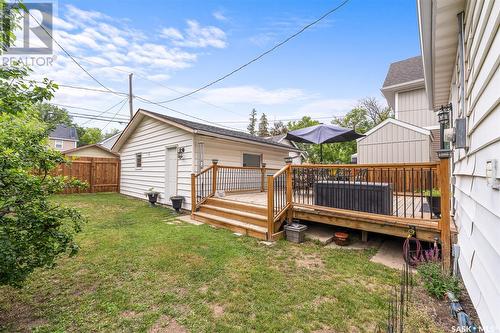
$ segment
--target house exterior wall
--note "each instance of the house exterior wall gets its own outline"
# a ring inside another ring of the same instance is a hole
[[[404,92],[398,92],[396,95],[396,119],[421,127],[427,127],[439,125],[437,117],[433,111],[428,109],[428,101],[425,88],[421,88]]]
[[[263,154],[262,160],[266,165],[267,168],[280,168],[285,165],[284,158],[289,156],[289,152],[282,149],[274,149],[270,146],[263,146],[251,143],[246,143],[201,135],[197,135],[195,140],[198,147],[199,147],[198,143],[202,142],[204,147],[203,158],[203,163],[205,167],[210,165],[212,159],[218,159],[220,165],[235,166],[243,166],[243,153]],[[200,154],[198,154],[196,165],[199,166]]]
[[[77,142],[72,140],[59,139],[53,138],[49,138],[49,146],[59,151],[63,151],[76,148],[77,146]],[[55,142],[57,141],[62,141],[63,145],[61,149],[55,147]]]
[[[79,150],[72,152],[65,153],[66,156],[70,156],[89,157],[110,158],[116,158],[117,156],[109,152],[94,146],[91,146],[91,147],[79,149]]]
[[[388,122],[377,130],[357,141],[357,152],[358,156],[357,163],[361,164],[379,163],[428,162],[430,159],[430,138],[429,136],[410,129]]]
[[[145,117],[137,126],[120,150],[121,168],[120,193],[143,199],[146,198],[144,193],[152,187],[157,191],[161,192],[159,202],[170,205],[170,200],[165,196],[166,186],[165,180],[166,176],[166,149],[173,146],[184,147],[185,150],[183,158],[177,160],[177,194],[183,196],[185,200],[182,207],[187,210],[191,209],[190,181],[191,174],[193,170],[192,165],[192,149],[193,135],[186,131],[149,117]],[[142,167],[136,169],[136,153],[142,153]]]
[[[462,95],[459,77],[461,64],[457,62],[452,85],[453,118],[462,117],[467,118],[468,150],[454,149],[453,163],[455,182],[454,194],[455,204],[455,220],[458,230],[458,243],[460,247],[459,266],[464,282],[481,321],[482,327],[496,328],[495,333],[500,329],[500,285],[499,281],[500,273],[500,191],[487,186],[486,169],[486,160],[497,159],[500,163],[500,134],[498,127],[500,120],[499,88],[500,84],[500,35],[498,31],[500,16],[500,1],[467,1],[465,12],[465,86]],[[462,98],[466,98],[462,106]]]

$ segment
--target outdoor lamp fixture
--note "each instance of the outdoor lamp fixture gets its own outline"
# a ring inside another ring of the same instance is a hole
[[[179,149],[178,147],[177,154],[178,159],[182,159],[185,151],[185,148],[184,147],[180,147]]]
[[[445,159],[451,157],[451,149],[445,145],[445,127],[449,126],[450,118],[450,114],[452,110],[452,103],[440,107],[438,113],[437,111],[438,120],[440,124],[440,148],[437,152],[438,157],[441,159]]]
[[[218,159],[212,159],[212,164],[217,165],[219,161]]]
[[[286,164],[291,164],[293,160],[293,158],[289,156],[284,158]]]

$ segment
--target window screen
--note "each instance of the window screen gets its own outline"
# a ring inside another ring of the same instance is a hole
[[[136,153],[136,167],[138,168],[142,167],[142,153]]]
[[[261,163],[261,156],[256,154],[248,154],[244,153],[243,156],[243,166],[246,167],[260,167]]]

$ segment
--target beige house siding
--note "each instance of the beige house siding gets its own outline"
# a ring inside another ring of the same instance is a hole
[[[430,136],[389,122],[388,122],[364,138],[358,140],[357,144],[358,164],[377,163],[394,163],[427,162],[430,160]]]
[[[428,99],[424,88],[419,89],[403,92],[398,92],[396,95],[396,119],[418,126],[423,127],[437,126],[439,123],[434,111],[428,109]]]
[[[60,139],[53,138],[49,138],[49,146],[60,151],[63,151],[76,148],[77,147],[77,143],[76,141]],[[62,141],[63,145],[61,149],[55,147],[55,142],[57,141]]]
[[[120,192],[127,195],[133,196],[138,198],[145,199],[144,193],[151,187],[160,192],[161,192],[159,202],[171,205],[169,198],[166,198],[166,184],[165,180],[166,172],[166,148],[174,146],[183,147],[185,150],[183,159],[177,160],[177,194],[185,197],[183,208],[190,209],[191,205],[190,186],[190,177],[192,170],[192,134],[186,131],[149,117],[145,117],[138,125],[119,151],[121,156],[121,179]],[[136,169],[136,153],[142,153],[142,167]]]
[[[468,150],[458,149],[454,150],[455,202],[455,220],[458,230],[458,243],[460,247],[459,265],[461,274],[481,321],[483,327],[500,328],[500,285],[499,281],[500,273],[500,192],[488,186],[485,172],[487,159],[497,159],[500,163],[500,133],[498,129],[500,122],[500,68],[500,35],[498,31],[500,19],[500,1],[468,1],[465,13],[465,100],[465,108],[461,108],[461,100],[459,74],[459,64],[455,65],[452,99],[455,117],[460,116],[467,118]]]
[[[117,156],[105,150],[98,148],[94,146],[89,146],[91,147],[82,148],[76,151],[70,152],[65,153],[65,155],[70,156],[89,157],[110,158],[116,158]]]
[[[204,147],[203,158],[204,166],[210,165],[212,159],[218,159],[221,165],[234,166],[243,166],[243,153],[262,154],[262,160],[268,168],[280,168],[285,165],[284,158],[289,156],[289,152],[282,149],[275,149],[269,146],[264,146],[252,143],[247,143],[206,136],[197,135],[195,140],[198,145],[201,141],[204,144],[200,147]],[[199,157],[197,157],[197,164],[199,160]]]

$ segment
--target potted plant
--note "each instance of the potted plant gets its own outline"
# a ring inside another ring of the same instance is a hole
[[[160,192],[156,191],[151,187],[145,194],[148,198],[149,202],[150,202],[151,206],[154,206],[159,198]]]
[[[182,206],[183,200],[184,202],[184,197],[182,196],[171,196],[170,199],[172,203],[172,207],[177,211],[175,212],[179,212]]]
[[[435,188],[431,190],[427,190],[423,191],[423,196],[425,196],[428,204],[430,208],[433,215],[437,217],[440,217],[441,213],[441,209],[440,190]]]

